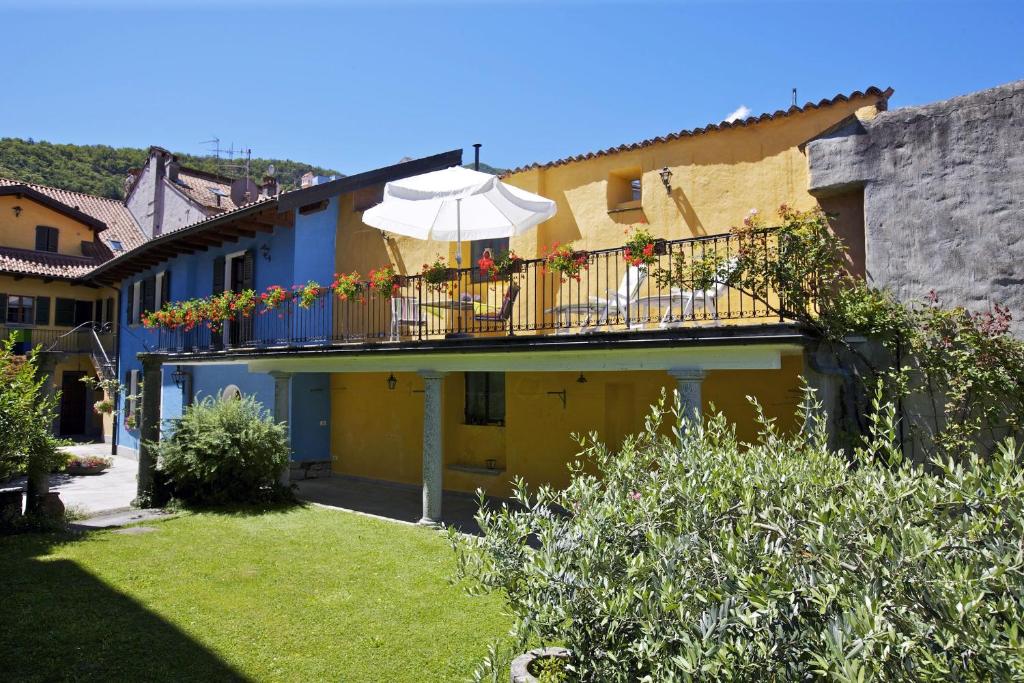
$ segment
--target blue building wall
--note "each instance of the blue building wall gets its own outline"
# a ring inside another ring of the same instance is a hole
[[[139,325],[128,326],[128,289],[136,282],[163,271],[171,272],[170,297],[174,301],[208,296],[212,293],[214,260],[218,257],[253,250],[254,287],[258,293],[272,285],[286,287],[314,280],[327,285],[333,278],[335,255],[335,236],[338,219],[338,200],[335,196],[325,210],[306,215],[296,213],[295,228],[277,228],[271,234],[261,234],[203,252],[179,256],[124,281],[121,285],[119,321],[118,377],[123,381],[127,372],[142,369],[137,354],[156,349],[158,332]],[[292,384],[292,412],[295,419],[290,421],[295,459],[329,460],[329,378],[326,374],[295,375]],[[180,366],[191,375],[191,397],[218,396],[227,385],[235,384],[245,395],[252,395],[268,409],[273,407],[274,380],[266,374],[248,372],[246,364],[198,364]],[[171,376],[176,366],[166,365],[162,371],[161,418],[165,420],[180,417],[189,398],[175,384]],[[135,452],[138,448],[138,429],[127,430],[121,418],[118,428],[118,447]],[[264,244],[269,251],[269,259],[262,254]]]

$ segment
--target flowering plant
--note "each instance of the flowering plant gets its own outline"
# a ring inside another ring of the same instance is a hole
[[[369,276],[369,286],[373,290],[381,297],[388,298],[398,294],[400,289],[400,277],[395,270],[393,265],[389,264],[379,268],[371,270]]]
[[[589,269],[589,254],[585,251],[574,250],[570,244],[560,244],[555,242],[545,259],[544,267],[559,273],[563,282],[566,277],[579,281],[581,270]]]
[[[652,266],[658,260],[655,254],[655,239],[647,228],[642,227],[631,230],[627,229],[626,234],[630,236],[624,246],[623,257],[626,262],[636,267]]]
[[[114,410],[114,405],[112,401],[107,399],[102,399],[95,402],[93,408],[95,413],[100,414],[111,414]]]
[[[504,252],[495,258],[490,249],[485,249],[480,259],[476,262],[482,276],[488,276],[493,280],[508,277],[512,274],[519,271],[522,261],[521,257],[511,250]]]
[[[75,456],[70,459],[67,464],[68,468],[91,468],[109,467],[113,462],[111,458],[93,455],[91,456]]]
[[[331,288],[339,299],[344,301],[357,296],[362,303],[365,299],[362,295],[364,285],[358,272],[354,271],[347,274],[335,274],[335,278],[332,283]]]
[[[304,285],[293,285],[293,296],[298,299],[298,305],[304,309],[308,309],[313,305],[324,289],[318,282],[311,280]]]
[[[272,285],[259,295],[259,301],[263,308],[261,313],[278,308],[281,304],[290,298],[289,291],[278,285]]]
[[[128,415],[125,419],[124,424],[126,429],[130,430],[134,430],[138,427],[136,417],[134,413]]]
[[[443,292],[446,288],[446,283],[458,277],[456,270],[449,268],[443,256],[436,256],[432,264],[423,264],[421,271],[424,280],[432,290]]]

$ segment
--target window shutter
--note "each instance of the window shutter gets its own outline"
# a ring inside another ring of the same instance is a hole
[[[161,291],[160,300],[163,306],[164,305],[170,302],[170,291],[171,271],[168,270],[163,272],[161,280]]]
[[[126,318],[128,325],[133,324],[136,322],[133,318],[134,304],[134,292],[135,290],[134,283],[129,283],[127,286],[127,299]]]
[[[143,280],[141,298],[141,311],[146,312],[150,312],[154,309],[155,303],[155,286],[156,288],[155,276],[152,276]]]
[[[116,329],[117,322],[114,318],[114,297],[108,297],[105,302],[106,308],[105,322],[112,323]]]
[[[7,308],[8,298],[7,294],[0,294],[0,324],[6,323],[7,319]]]
[[[36,227],[35,251],[46,251],[47,243],[46,230],[47,229],[41,226]]]
[[[55,253],[58,251],[58,239],[59,231],[55,228],[48,228],[48,250]]]
[[[55,310],[55,325],[59,326],[72,327],[75,323],[75,300],[57,297],[56,301]]]
[[[213,290],[212,294],[221,294],[225,289],[225,258],[221,256],[214,259],[213,266]]]
[[[252,250],[250,250],[245,252],[243,259],[243,264],[242,281],[241,285],[243,290],[250,289],[254,289],[254,255]]]
[[[74,322],[75,326],[90,322],[92,321],[93,307],[92,302],[83,300],[75,300],[75,309]]]
[[[50,309],[51,297],[36,297],[35,318],[35,325],[50,325]]]

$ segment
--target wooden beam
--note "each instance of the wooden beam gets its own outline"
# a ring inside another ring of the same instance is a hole
[[[226,226],[217,233],[219,234],[226,235],[243,236],[249,238],[255,237],[255,231],[246,229],[239,226]]]
[[[265,223],[250,221],[244,221],[239,223],[240,226],[258,232],[269,233],[273,232],[275,226]]]

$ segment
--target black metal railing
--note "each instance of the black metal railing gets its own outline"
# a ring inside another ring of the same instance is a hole
[[[513,271],[495,279],[482,277],[477,268],[452,269],[449,281],[429,284],[421,274],[397,277],[394,289],[387,298],[366,287],[359,297],[343,300],[326,290],[304,307],[295,296],[270,309],[258,305],[251,315],[226,322],[220,331],[201,324],[191,329],[159,329],[157,348],[165,352],[203,352],[237,348],[315,347],[354,343],[395,342],[534,334],[575,334],[600,331],[638,331],[690,326],[779,322],[778,294],[770,290],[754,291],[733,281],[734,269],[741,258],[778,258],[777,233],[770,229],[739,236],[728,234],[657,243],[653,264],[637,267],[626,262],[623,247],[586,252],[586,264],[574,278],[555,273],[543,259],[522,260]],[[711,282],[676,277],[670,280],[657,277],[658,272],[677,272],[678,263],[715,263],[716,272]]]

